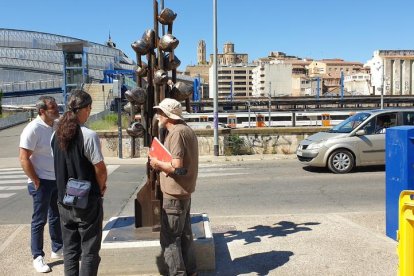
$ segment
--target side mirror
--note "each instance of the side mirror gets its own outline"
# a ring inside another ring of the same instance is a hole
[[[366,134],[365,130],[363,129],[358,130],[355,134],[357,136],[362,136]]]

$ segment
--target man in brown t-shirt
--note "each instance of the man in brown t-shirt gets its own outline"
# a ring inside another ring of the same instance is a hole
[[[164,162],[151,157],[150,164],[152,168],[162,172],[160,175],[161,190],[163,194],[163,204],[161,220],[160,242],[164,253],[164,257],[169,269],[169,275],[197,275],[195,256],[193,248],[193,237],[191,227],[190,209],[191,205],[191,195],[195,189],[198,172],[198,143],[197,138],[193,130],[183,122],[181,104],[177,101],[170,98],[165,98],[159,105],[154,107],[157,111],[158,120],[160,128],[166,128],[168,132],[165,140],[164,145],[170,152],[172,156],[172,162]]]

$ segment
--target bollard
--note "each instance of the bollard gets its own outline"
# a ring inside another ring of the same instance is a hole
[[[398,249],[399,263],[398,271],[398,275],[403,276],[414,275],[414,211],[414,190],[406,190],[401,192],[399,200],[399,228],[397,232]]]

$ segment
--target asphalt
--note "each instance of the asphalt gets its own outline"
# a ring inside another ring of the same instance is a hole
[[[209,217],[215,241],[216,259],[216,270],[212,272],[200,272],[200,275],[358,275],[396,275],[398,266],[397,243],[385,235],[385,212],[367,212],[347,213],[293,214],[280,214],[256,216],[246,216],[242,214],[237,216]],[[32,266],[29,245],[30,224],[0,225],[0,275],[37,275]],[[255,155],[251,156],[222,156],[218,157],[208,156],[202,156],[200,162],[243,162],[247,160],[278,159],[293,158],[292,156],[267,155]],[[128,159],[106,158],[106,164],[142,164],[146,162],[146,158]],[[52,270],[51,275],[63,275],[63,262],[46,259]],[[0,158],[0,168],[19,166],[17,158]],[[120,212],[121,216],[133,214],[133,196]],[[50,240],[45,237],[45,249],[46,257],[50,256]]]

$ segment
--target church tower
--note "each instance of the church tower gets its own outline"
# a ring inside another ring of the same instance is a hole
[[[107,42],[106,43],[107,46],[111,48],[116,48],[116,44],[112,41],[110,31],[109,33],[109,37]]]
[[[206,61],[206,45],[204,40],[200,40],[198,44],[197,53],[197,63],[198,65],[202,65],[207,64]]]

